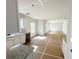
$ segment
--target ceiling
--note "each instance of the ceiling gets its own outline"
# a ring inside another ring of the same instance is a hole
[[[66,18],[71,18],[72,7],[72,3],[71,5],[72,1],[70,0],[18,0],[18,12],[21,13],[25,14],[31,17],[37,19],[39,19],[44,20],[42,19],[47,20],[60,19],[66,19],[64,18],[68,19]],[[41,1],[41,2],[40,3],[40,1]],[[32,7],[32,5],[33,5],[33,6]]]

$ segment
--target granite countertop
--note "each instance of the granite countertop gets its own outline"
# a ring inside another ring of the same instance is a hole
[[[27,33],[13,33],[11,34],[6,36],[6,38],[15,37],[16,36],[25,35]]]
[[[11,48],[7,51],[7,59],[23,59],[27,58],[28,55],[32,52],[34,48],[30,46],[27,46],[19,44],[18,45]]]

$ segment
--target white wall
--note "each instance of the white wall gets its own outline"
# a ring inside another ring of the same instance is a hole
[[[68,27],[67,31],[68,29],[67,38],[67,42],[64,47],[64,53],[65,59],[72,59],[72,54],[70,50],[72,49],[72,40],[71,42],[72,34],[72,20],[70,18],[67,24],[68,24],[68,25],[67,29]]]
[[[73,43],[69,42],[68,43],[64,45],[64,58],[67,59],[72,59],[72,51],[71,53],[72,46],[71,48],[72,45],[71,44]]]
[[[18,32],[19,31],[18,27],[19,29],[18,24],[18,19],[17,6],[17,0],[6,0],[6,33]]]

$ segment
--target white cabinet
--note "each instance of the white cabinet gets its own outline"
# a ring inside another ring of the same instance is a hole
[[[14,38],[8,38],[6,41],[6,48],[10,48],[8,47],[14,46],[14,41],[15,43]]]
[[[21,35],[23,36],[20,36],[20,42],[22,45],[25,41],[25,35]]]
[[[18,44],[22,44],[25,43],[25,35],[23,34],[24,35],[19,35],[7,38],[6,43],[6,49],[7,49],[13,46]]]
[[[16,36],[15,38],[14,36],[15,43],[14,41],[15,46],[16,44],[20,44],[20,36]]]

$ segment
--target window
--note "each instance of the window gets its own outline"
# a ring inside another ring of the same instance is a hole
[[[24,32],[24,24],[23,19],[22,17],[19,21],[19,30],[20,32]]]
[[[30,25],[31,33],[35,33],[35,23],[30,23]]]
[[[48,31],[52,32],[57,31],[62,31],[62,23],[48,23],[47,26],[48,29],[49,27]]]

